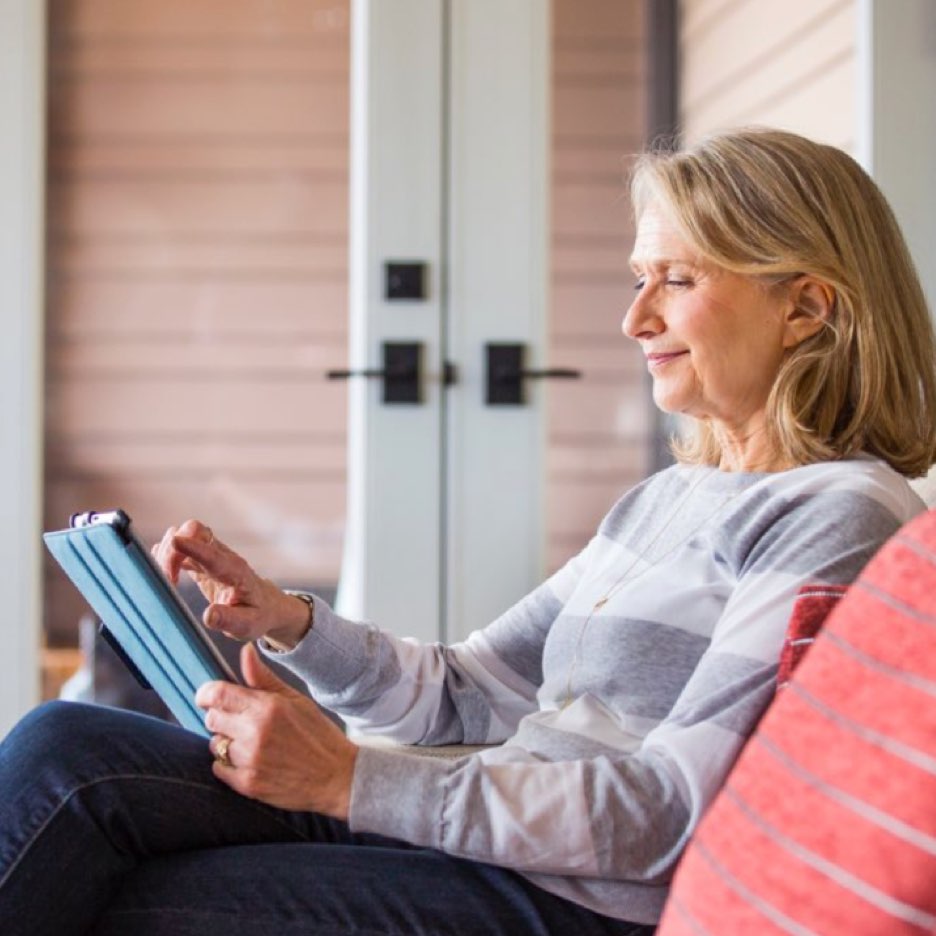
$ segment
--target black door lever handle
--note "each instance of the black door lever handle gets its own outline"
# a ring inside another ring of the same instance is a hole
[[[421,344],[415,343],[385,342],[382,347],[383,368],[345,369],[337,369],[326,371],[326,377],[330,380],[347,379],[357,377],[383,379],[383,402],[388,404],[405,403],[420,403],[421,379]]]
[[[580,379],[583,375],[580,370],[569,368],[551,368],[542,370],[529,370],[523,369],[518,372],[512,372],[498,376],[497,380],[515,380],[517,377],[539,379],[543,378],[550,379]]]
[[[325,373],[328,380],[348,379],[354,377],[400,379],[413,378],[417,372],[415,368],[390,369],[330,370]]]
[[[488,343],[485,347],[486,371],[486,391],[485,402],[489,405],[517,406],[525,403],[523,384],[524,379],[578,379],[583,376],[581,371],[571,368],[561,368],[531,369],[523,367],[524,345],[519,343]]]

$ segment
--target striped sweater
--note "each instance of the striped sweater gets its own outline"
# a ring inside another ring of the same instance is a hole
[[[721,472],[707,467],[673,466],[632,489],[614,506],[585,550],[494,622],[455,646],[423,645],[338,616],[315,598],[314,627],[293,651],[275,656],[306,681],[318,702],[344,716],[352,732],[380,734],[408,744],[497,743],[496,747],[454,761],[409,756],[391,749],[363,746],[357,759],[349,817],[353,829],[387,835],[471,859],[513,868],[545,889],[610,916],[648,924],[658,920],[675,862],[775,690],[777,667],[791,610],[802,586],[850,583],[885,539],[924,506],[901,477],[877,460],[863,458],[766,474]]]

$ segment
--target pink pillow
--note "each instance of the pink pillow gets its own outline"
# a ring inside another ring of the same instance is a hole
[[[767,713],[689,845],[678,870],[657,936],[763,936],[804,933],[905,936],[936,933],[936,509],[907,524],[875,557],[836,608],[803,662]]]

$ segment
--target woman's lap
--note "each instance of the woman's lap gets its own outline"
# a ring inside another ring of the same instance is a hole
[[[53,703],[31,713],[13,730],[0,748],[0,919],[23,921],[23,934],[82,932],[111,900],[126,873],[151,857],[184,850],[250,842],[307,840],[310,832],[306,818],[290,815],[238,796],[217,781],[211,771],[211,757],[204,739],[154,719],[98,707]]]
[[[235,932],[244,936],[293,936],[354,934],[389,936],[498,936],[562,934],[619,934],[632,932],[630,926],[596,916],[546,893],[512,872],[455,858],[433,850],[386,847],[302,844],[222,848],[149,862],[132,874],[93,932],[94,936],[114,936],[131,932],[138,936],[197,936]]]
[[[214,778],[206,740],[153,719],[101,708],[55,703],[28,715],[0,746],[0,916],[6,936],[83,933],[99,919],[95,933],[184,934],[234,931],[249,936],[271,933],[469,933],[628,932],[627,924],[616,924],[543,892],[512,872],[367,835],[352,835],[345,824],[307,813],[288,813],[239,796]]]

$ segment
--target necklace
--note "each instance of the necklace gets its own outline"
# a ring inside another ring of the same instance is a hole
[[[650,550],[655,546],[693,494],[717,469],[713,468],[689,485],[649,541],[625,568],[604,593],[593,605],[580,628],[568,673],[564,698],[560,708],[566,708],[573,700],[573,682],[580,660],[585,634],[593,618],[625,584],[629,584],[654,567],[694,536],[746,488],[742,487],[734,491],[725,498],[684,536],[652,560],[649,556]],[[645,558],[648,562],[641,570],[631,575],[635,567]]]

